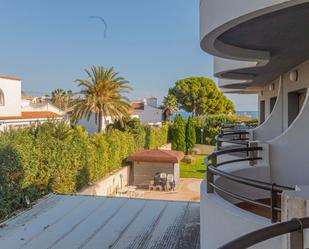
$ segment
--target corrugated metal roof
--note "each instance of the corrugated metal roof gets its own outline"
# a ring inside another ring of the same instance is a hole
[[[52,248],[59,248],[63,249],[80,248],[90,249],[99,248],[159,248],[199,248],[199,204],[195,203],[122,198],[118,197],[106,197],[71,195],[51,195],[50,197],[40,202],[31,209],[5,222],[0,229],[0,249],[29,248],[33,249]]]

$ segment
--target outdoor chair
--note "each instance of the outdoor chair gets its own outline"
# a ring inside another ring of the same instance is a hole
[[[173,175],[172,174],[168,174],[167,177],[167,190],[175,190],[175,180]]]
[[[151,180],[149,184],[149,190],[155,190],[155,181],[153,180]]]

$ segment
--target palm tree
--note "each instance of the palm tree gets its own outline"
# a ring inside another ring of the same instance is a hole
[[[105,123],[106,116],[111,116],[113,120],[122,118],[124,116],[128,116],[130,105],[128,99],[121,94],[128,93],[131,89],[128,82],[122,77],[118,76],[118,73],[114,71],[114,68],[105,68],[101,66],[93,66],[90,71],[85,69],[88,78],[84,80],[78,78],[75,82],[83,89],[79,93],[80,97],[76,99],[73,108],[73,119],[76,121],[82,118],[85,118],[89,121],[93,113],[95,116],[95,121],[98,126],[98,132],[102,132],[102,124]]]
[[[163,112],[167,118],[168,117],[170,121],[171,120],[171,116],[178,110],[178,106],[177,99],[175,96],[171,94],[165,97],[164,96],[163,105]]]
[[[70,99],[70,97],[65,90],[61,89],[56,89],[51,93],[52,97],[52,103],[58,107],[59,108],[64,110],[65,109],[68,107]]]

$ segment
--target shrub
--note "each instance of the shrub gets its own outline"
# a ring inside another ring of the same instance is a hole
[[[215,137],[220,133],[220,129],[223,123],[235,123],[236,121],[237,120],[233,118],[226,115],[209,115],[205,120],[205,124],[203,130],[203,144],[214,145],[215,145],[216,142]]]
[[[186,136],[185,132],[186,128],[186,123],[179,113],[178,115],[176,115],[174,123],[172,127],[172,149],[175,150],[181,151],[185,151],[186,144],[185,143]]]
[[[26,198],[33,201],[50,192],[67,193],[74,193],[86,185],[94,183],[101,179],[111,172],[120,168],[123,164],[126,157],[137,150],[145,148],[152,148],[163,145],[167,142],[168,127],[156,128],[141,126],[132,130],[122,131],[115,129],[111,129],[104,134],[88,135],[83,127],[77,126],[71,128],[64,123],[45,123],[33,127],[7,132],[0,134],[0,219],[4,218],[17,209],[23,207]]]
[[[186,130],[185,134],[186,138],[185,143],[186,141],[186,154],[188,154],[188,151],[192,148],[193,148],[196,142],[196,137],[195,126],[194,122],[191,117],[189,117],[186,124]]]

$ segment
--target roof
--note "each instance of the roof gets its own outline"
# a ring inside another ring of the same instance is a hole
[[[28,100],[32,100],[36,98],[40,98],[37,96],[30,96],[26,95],[28,96],[22,96],[22,99]]]
[[[12,80],[19,81],[23,80],[20,78],[12,77],[1,75],[0,74],[0,78],[3,79],[7,79]]]
[[[145,105],[144,102],[133,102],[132,101],[131,106],[134,110],[144,110]]]
[[[81,248],[85,249],[102,248],[110,248],[117,249],[130,248],[134,249],[145,248],[170,249],[174,248],[191,249],[199,248],[199,224],[200,220],[199,211],[200,203],[151,200],[115,197],[70,195],[50,195],[29,210],[14,217],[0,225],[0,249],[6,249],[29,248],[34,249],[49,248],[58,249],[63,248],[70,249]]]
[[[26,119],[31,119],[48,118],[61,118],[64,116],[53,112],[47,111],[32,111],[34,112],[28,111],[30,112],[21,112],[21,116],[0,116],[0,120],[9,120]]]
[[[128,161],[132,161],[151,162],[162,162],[173,163],[177,163],[184,157],[184,153],[179,151],[163,150],[156,149],[154,150],[145,150],[139,151],[135,153],[127,158]]]

